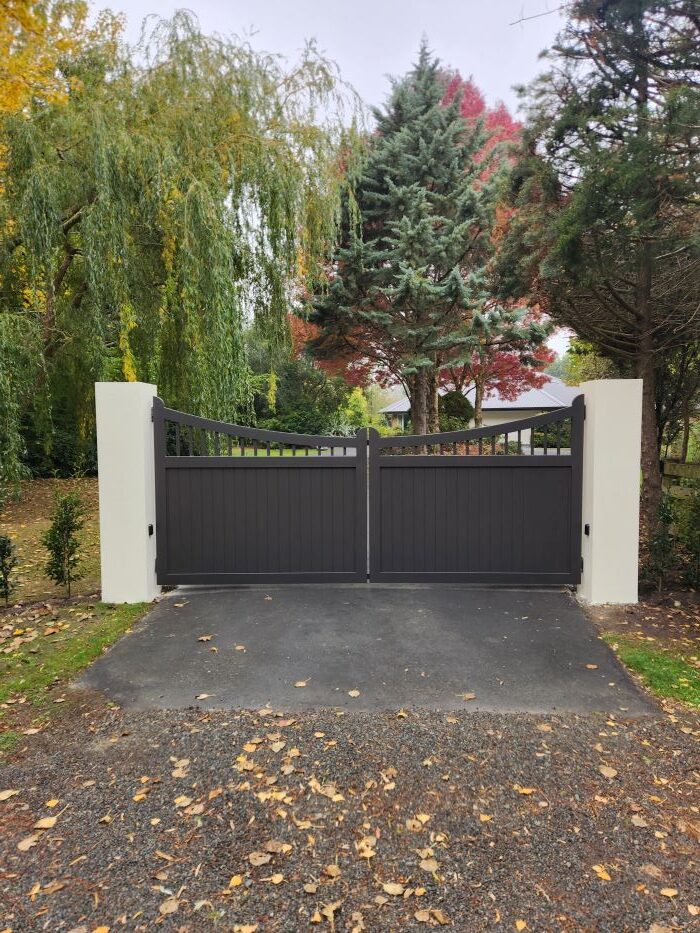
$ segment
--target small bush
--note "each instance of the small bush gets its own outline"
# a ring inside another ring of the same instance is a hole
[[[42,543],[49,553],[49,558],[45,567],[47,576],[56,584],[66,586],[68,596],[71,596],[71,584],[82,577],[78,552],[80,544],[77,536],[84,525],[85,506],[76,492],[57,497],[51,525],[42,538]]]
[[[467,429],[474,416],[474,409],[469,400],[460,391],[451,391],[439,397],[438,403],[440,428],[442,432]]]
[[[9,597],[15,589],[15,587],[11,579],[12,574],[17,563],[16,549],[11,539],[5,535],[0,535],[0,597],[4,598],[5,607],[9,601]]]
[[[676,524],[678,537],[685,550],[687,558],[685,573],[685,579],[688,585],[694,588],[700,586],[700,492],[696,492],[684,502],[684,507],[679,509]]]
[[[643,571],[645,577],[661,592],[665,576],[677,566],[677,550],[671,531],[674,516],[671,500],[669,494],[664,494],[661,501],[656,528],[649,538],[646,559]]]

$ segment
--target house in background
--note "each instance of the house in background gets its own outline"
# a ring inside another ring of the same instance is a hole
[[[495,393],[491,393],[484,401],[482,407],[482,422],[485,427],[527,418],[546,412],[569,406],[580,392],[579,388],[567,385],[557,377],[550,376],[548,381],[541,389],[528,389],[513,400],[503,400]],[[403,392],[400,398],[380,410],[390,427],[403,432],[408,423],[410,415],[410,406],[407,398]],[[474,405],[474,388],[464,393],[470,402]],[[445,390],[440,389],[440,393],[444,394]]]

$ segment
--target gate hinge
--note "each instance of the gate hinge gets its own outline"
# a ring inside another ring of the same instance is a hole
[[[582,556],[581,561],[581,571],[583,571],[584,567],[584,560]]]

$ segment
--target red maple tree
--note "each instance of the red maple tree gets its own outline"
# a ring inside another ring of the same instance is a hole
[[[330,377],[340,376],[348,385],[366,387],[372,375],[372,362],[362,355],[361,346],[353,347],[349,345],[344,348],[337,348],[333,356],[326,358],[315,357],[314,363]],[[298,359],[307,353],[311,342],[318,338],[320,331],[319,327],[293,313],[288,313],[288,320],[292,345],[292,358]]]

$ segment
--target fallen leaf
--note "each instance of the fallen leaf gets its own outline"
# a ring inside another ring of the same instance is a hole
[[[519,919],[515,921],[515,927],[517,931],[522,931],[526,929],[527,925],[526,921],[522,920],[523,919]]]
[[[310,679],[310,678],[306,680],[301,680],[297,681],[294,683],[294,687],[298,688],[302,688],[306,687]]]
[[[253,866],[260,866],[269,863],[273,857],[270,854],[258,851],[254,851],[247,857]]]
[[[48,808],[53,808],[57,806],[59,802],[59,799],[50,799],[45,802],[45,806],[50,807]]]
[[[536,788],[524,787],[518,784],[514,784],[513,789],[517,792],[522,795],[530,795],[535,792]]]
[[[234,888],[239,886],[243,884],[243,876],[239,874],[232,876],[229,882],[229,888]]]
[[[596,664],[586,664],[586,668],[590,670],[594,670],[598,669],[598,665]]]
[[[280,873],[276,873],[271,876],[270,880],[273,884],[277,885],[281,883],[284,879],[284,875]]]
[[[438,871],[438,865],[437,861],[433,858],[429,858],[421,861],[420,864],[421,869],[427,872],[434,873]]]
[[[184,795],[181,795],[175,798],[174,803],[177,808],[181,808],[188,807],[192,803],[192,799]]]
[[[676,897],[678,893],[678,889],[668,887],[660,889],[660,894],[665,897],[672,898]]]
[[[592,869],[596,874],[600,880],[609,881],[611,880],[611,877],[603,865],[593,865]]]
[[[175,897],[170,897],[160,904],[159,911],[162,915],[167,915],[175,913],[179,907],[179,900]]]
[[[648,823],[643,817],[636,815],[632,815],[631,821],[634,826],[644,828],[648,827]]]
[[[687,909],[691,916],[700,916],[700,906],[695,905],[691,904],[687,904]]]
[[[50,829],[54,827],[57,821],[57,817],[53,816],[42,818],[35,823],[33,829]]]
[[[493,817],[494,816],[481,813],[479,817],[481,823],[482,822],[483,823],[491,821]]]
[[[390,895],[397,896],[403,895],[405,888],[403,884],[394,882],[387,882],[382,885],[384,892]]]
[[[552,732],[552,726],[547,723],[542,723],[537,725],[538,731],[546,733]]]
[[[26,837],[17,844],[17,849],[20,851],[25,852],[35,845],[36,845],[39,838],[39,834],[33,834],[33,835]]]
[[[338,865],[333,864],[329,864],[324,870],[326,875],[332,878],[338,878],[341,874],[341,870]]]
[[[605,765],[600,765],[598,769],[601,774],[606,777],[611,779],[617,776],[618,772],[617,770],[609,766]]]
[[[360,691],[356,689],[353,689],[347,692],[349,696],[354,698],[359,696],[360,695]]]
[[[212,637],[212,635],[206,634],[205,635],[199,636],[198,639],[199,642],[207,642],[211,641]]]
[[[212,695],[210,695],[206,693],[202,693],[195,696],[196,701],[197,700],[203,700],[208,698]]]
[[[314,894],[317,892],[318,886],[316,883],[304,883],[303,888],[304,892],[308,894]]]
[[[14,796],[19,794],[18,790],[9,789],[7,790],[0,791],[0,802],[5,801]]]
[[[470,701],[476,699],[476,694],[467,692],[459,694],[456,694],[457,697],[465,701]]]

